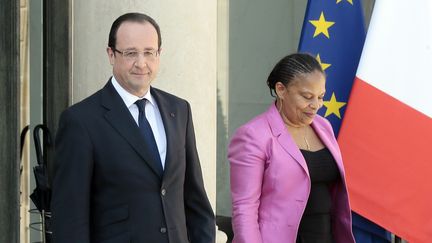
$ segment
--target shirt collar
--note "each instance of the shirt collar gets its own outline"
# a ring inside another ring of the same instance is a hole
[[[118,82],[115,78],[116,77],[112,76],[111,81],[114,87],[121,97],[127,107],[130,108],[137,100],[145,98],[146,99],[154,106],[156,106],[156,104],[152,95],[151,96],[151,92],[147,92],[143,97],[139,97],[132,94],[125,90]]]

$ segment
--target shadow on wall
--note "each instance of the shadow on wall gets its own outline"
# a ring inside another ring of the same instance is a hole
[[[228,132],[227,118],[224,114],[222,109],[222,105],[219,88],[217,91],[217,180],[217,187],[216,210],[216,222],[218,226],[219,230],[223,231],[227,235],[228,239],[227,243],[231,243],[233,238],[233,232],[231,222],[231,206],[229,170],[229,164],[227,158]]]

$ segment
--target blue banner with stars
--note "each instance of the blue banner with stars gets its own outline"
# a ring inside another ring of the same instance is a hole
[[[314,55],[321,65],[326,75],[326,93],[324,99],[324,106],[317,112],[321,115],[328,119],[332,125],[337,138],[344,114],[360,58],[365,38],[365,31],[363,13],[360,0],[309,0],[307,7],[299,45],[299,52],[305,52]],[[382,242],[390,242],[390,233],[378,226],[354,213],[353,214],[353,231],[357,243]]]
[[[362,9],[358,0],[309,0],[303,25],[299,47],[299,52],[306,52],[314,55],[321,64],[326,74],[326,94],[324,98],[324,107],[320,109],[319,114],[325,117],[330,121],[337,137],[345,110],[360,58],[365,38],[365,32],[363,14]]]

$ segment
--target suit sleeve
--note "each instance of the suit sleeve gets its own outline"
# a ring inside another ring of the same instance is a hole
[[[201,167],[196,147],[196,143],[190,106],[187,102],[187,109],[188,115],[186,137],[186,170],[184,192],[185,208],[188,234],[191,243],[211,243],[215,242],[215,217],[209,201],[206,194],[203,181]]]
[[[51,203],[52,215],[52,225],[54,242],[65,243],[74,243],[78,242],[82,243],[86,243],[90,242],[90,219],[89,212],[91,185],[91,179],[93,163],[92,156],[92,145],[88,133],[78,118],[73,116],[73,114],[69,109],[62,113],[56,138],[56,152],[54,168],[54,175],[52,185],[52,199]]]
[[[233,225],[234,237],[233,243],[262,243],[262,239],[258,221],[258,211],[260,204],[261,191],[265,165],[266,157],[263,146],[258,143],[259,139],[252,129],[245,127],[240,127],[233,137],[228,148],[228,159],[230,163],[230,177],[232,204]]]

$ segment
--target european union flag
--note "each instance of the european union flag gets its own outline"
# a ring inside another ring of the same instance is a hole
[[[309,0],[307,7],[300,40],[299,51],[309,53],[316,56],[326,74],[326,94],[324,98],[324,107],[320,109],[318,113],[326,118],[331,122],[336,136],[338,135],[342,120],[356,73],[362,50],[365,38],[365,31],[362,7],[360,0]],[[390,242],[390,234],[380,227],[356,214],[353,214],[353,230],[357,243],[376,242]]]
[[[365,33],[363,13],[359,0],[309,0],[303,25],[299,48],[299,52],[306,52],[316,56],[316,57],[321,64],[327,76],[326,89],[326,94],[324,98],[324,107],[320,109],[319,114],[325,117],[330,121],[337,137],[345,110],[360,58],[365,38]]]

